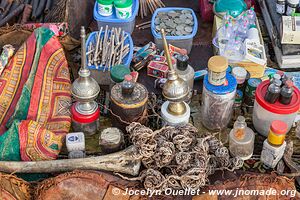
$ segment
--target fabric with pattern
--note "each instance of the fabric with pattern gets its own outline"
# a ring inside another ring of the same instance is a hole
[[[4,71],[0,79],[0,160],[21,160],[25,161],[36,160],[47,160],[56,159],[61,148],[64,137],[69,131],[71,123],[70,111],[69,110],[71,103],[71,84],[68,66],[63,49],[57,38],[51,30],[44,28],[40,28],[35,30],[25,43],[21,46]]]

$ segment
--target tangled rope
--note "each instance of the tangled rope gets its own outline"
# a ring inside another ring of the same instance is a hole
[[[232,171],[242,167],[243,161],[238,158],[230,158],[228,149],[215,137],[207,133],[204,137],[198,137],[198,130],[190,124],[180,127],[165,127],[159,130],[154,131],[138,123],[132,123],[127,128],[127,132],[130,133],[130,138],[137,150],[138,154],[137,156],[141,158],[142,162],[146,169],[140,173],[140,180],[142,180],[146,189],[157,190],[163,191],[168,188],[177,189],[183,189],[188,188],[195,189],[199,189],[208,183],[208,176],[212,174],[217,170],[227,169]]]

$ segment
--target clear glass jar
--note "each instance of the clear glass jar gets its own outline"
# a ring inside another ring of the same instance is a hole
[[[286,0],[277,0],[276,3],[276,12],[279,14],[284,14],[286,9]]]
[[[235,101],[236,89],[237,84],[235,78],[231,75],[227,74],[227,78],[228,84],[227,86],[213,86],[207,82],[207,76],[205,77],[203,90],[202,97],[202,106],[201,110],[202,118],[202,122],[205,127],[210,130],[220,130],[224,128],[228,125],[231,120],[233,111],[233,106]]]
[[[72,128],[74,132],[82,132],[86,135],[88,136],[96,134],[100,128],[100,123],[99,119],[100,115],[100,109],[98,108],[94,113],[87,115],[83,115],[77,112],[75,108],[75,104],[73,104],[71,108],[72,120]]]

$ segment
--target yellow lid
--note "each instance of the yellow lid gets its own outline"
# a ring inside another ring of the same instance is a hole
[[[208,62],[208,66],[209,70],[216,72],[222,72],[227,70],[228,66],[228,62],[227,58],[226,58],[222,56],[214,56],[210,58]]]

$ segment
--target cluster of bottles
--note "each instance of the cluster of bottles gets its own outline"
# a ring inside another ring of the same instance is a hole
[[[291,102],[293,96],[294,90],[293,78],[291,76],[285,75],[282,76],[278,74],[275,74],[273,78],[271,79],[270,84],[266,93],[265,98],[266,101],[272,104],[276,103],[279,100],[280,103],[285,105],[289,105]]]
[[[256,14],[253,7],[246,11],[238,17],[234,19],[233,19],[228,12],[223,18],[223,25],[221,29],[219,29],[223,32],[221,32],[222,38],[223,43],[226,43],[224,52],[224,56],[230,58],[230,60],[235,60],[239,61],[244,59],[244,56],[243,47],[245,39],[250,39],[259,40],[258,37],[259,39],[258,31],[256,27]]]
[[[285,14],[288,16],[292,16],[297,10],[299,6],[299,0],[277,0],[276,3],[276,11],[277,13],[282,15]]]

